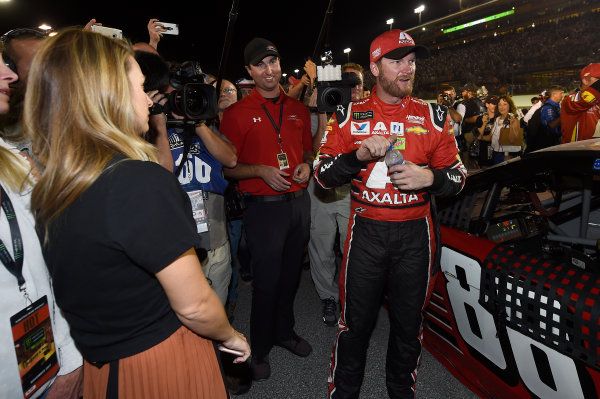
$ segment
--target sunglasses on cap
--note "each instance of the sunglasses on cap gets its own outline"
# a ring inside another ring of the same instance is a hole
[[[38,30],[29,28],[16,28],[9,31],[0,36],[0,41],[4,47],[10,40],[21,37],[26,37],[45,38],[46,34]]]
[[[0,36],[0,42],[2,46],[0,47],[5,49],[10,40],[17,38],[38,38],[42,39],[46,37],[45,33],[35,29],[27,28],[16,28],[9,31]],[[3,55],[4,64],[8,67],[14,72],[17,73],[16,66],[14,62],[10,57],[6,55],[4,50]]]

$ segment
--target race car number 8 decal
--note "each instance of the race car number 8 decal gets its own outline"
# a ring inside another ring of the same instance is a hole
[[[474,287],[479,287],[480,282],[481,268],[476,260],[459,253],[443,247],[441,258],[441,266],[444,273],[456,277],[459,273],[465,275],[467,286],[463,287],[458,279],[450,277],[447,280],[447,290],[459,331],[465,341],[501,369],[506,369],[506,362],[497,333],[492,315],[478,303],[479,290]]]
[[[448,296],[460,335],[465,342],[500,369],[517,369],[521,379],[530,391],[539,397],[553,399],[597,397],[597,393],[591,391],[584,395],[576,365],[572,359],[545,345],[526,336],[518,331],[505,327],[507,334],[498,334],[497,327],[491,314],[479,304],[479,292],[481,272],[481,265],[477,260],[444,246],[441,255],[441,268],[446,276]],[[507,358],[503,351],[503,347],[511,349],[515,364],[507,365]],[[502,345],[499,336],[508,336],[508,344]]]

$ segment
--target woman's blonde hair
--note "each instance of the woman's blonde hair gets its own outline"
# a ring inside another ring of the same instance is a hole
[[[45,168],[32,193],[32,209],[36,214],[37,221],[46,231],[49,223],[83,193],[99,176],[116,154],[123,154],[127,159],[156,161],[155,148],[141,138],[140,128],[132,102],[131,86],[127,74],[134,61],[132,48],[127,42],[106,37],[93,32],[76,29],[67,29],[44,43],[35,56],[29,72],[24,110],[24,130],[26,135],[31,138],[34,155]]]
[[[13,191],[16,192],[20,192],[27,186],[32,184],[30,173],[30,164],[24,159],[22,159],[8,149],[1,145],[0,146],[0,181]],[[0,44],[0,55],[3,55],[5,48],[1,41]]]
[[[6,187],[15,192],[21,192],[26,188],[32,185],[31,166],[28,162],[1,145],[0,146],[0,182]]]

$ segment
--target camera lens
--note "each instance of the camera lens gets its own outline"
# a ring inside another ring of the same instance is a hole
[[[186,109],[188,114],[193,115],[199,115],[203,113],[206,108],[207,104],[206,98],[204,96],[202,92],[194,88],[190,88],[190,89],[186,91]]]
[[[328,90],[324,97],[326,104],[330,106],[335,106],[342,103],[342,99],[343,97],[341,92],[337,90],[333,89],[329,90]]]

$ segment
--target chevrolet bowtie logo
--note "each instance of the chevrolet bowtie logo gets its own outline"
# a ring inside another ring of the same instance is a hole
[[[261,122],[261,117],[254,117],[253,119],[254,123],[259,122]]]

